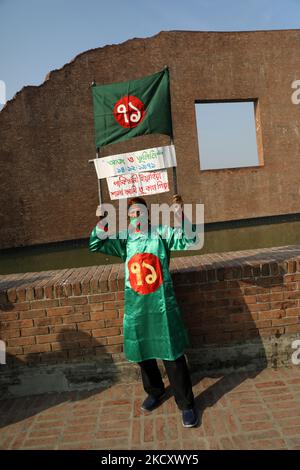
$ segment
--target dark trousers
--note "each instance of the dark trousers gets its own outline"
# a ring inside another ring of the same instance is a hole
[[[173,394],[177,405],[180,410],[192,409],[194,405],[194,397],[192,389],[192,385],[190,375],[184,354],[175,360],[171,361],[165,360],[163,361]],[[160,371],[158,367],[156,359],[150,359],[138,363],[141,368],[142,381],[145,392],[155,397],[159,397],[165,390]]]

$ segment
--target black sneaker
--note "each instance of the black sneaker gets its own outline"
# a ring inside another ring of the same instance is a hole
[[[158,397],[156,397],[149,395],[144,401],[141,406],[141,409],[144,411],[149,411],[149,412],[153,410],[159,405],[161,404],[162,400],[165,396],[165,391],[163,394]]]
[[[182,413],[182,423],[184,427],[193,427],[197,425],[198,423],[198,415],[195,409],[193,408],[191,409],[183,410]]]

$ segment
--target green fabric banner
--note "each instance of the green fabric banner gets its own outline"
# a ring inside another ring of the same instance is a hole
[[[169,73],[167,67],[164,70],[149,76],[137,80],[100,86],[92,85],[96,148],[113,143],[123,141],[140,135],[157,133],[172,136],[172,123],[170,105],[169,78]]]

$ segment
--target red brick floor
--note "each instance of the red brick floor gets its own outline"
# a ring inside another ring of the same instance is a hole
[[[193,377],[196,400],[202,423],[196,428],[187,429],[182,427],[180,414],[175,405],[174,399],[170,395],[162,405],[151,413],[144,413],[139,410],[144,394],[140,383],[118,384],[108,389],[85,392],[54,393],[0,401],[0,449],[7,449],[173,449],[300,449],[300,366],[275,370],[266,369],[251,376],[246,373],[235,373],[220,377],[210,378]]]

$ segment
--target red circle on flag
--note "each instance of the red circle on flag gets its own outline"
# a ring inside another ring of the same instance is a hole
[[[145,115],[145,107],[142,101],[138,98],[132,95],[126,95],[117,102],[114,107],[114,116],[119,125],[126,128],[133,128],[137,126],[143,119]]]
[[[153,292],[157,290],[163,281],[162,270],[160,259],[156,255],[149,253],[138,253],[130,258],[128,263],[129,279],[130,284],[132,289],[141,294],[148,294]]]

